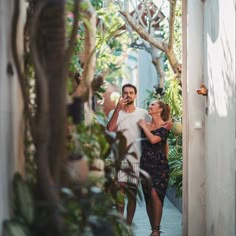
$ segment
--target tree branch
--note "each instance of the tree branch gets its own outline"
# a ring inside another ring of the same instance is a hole
[[[161,64],[160,57],[154,56],[153,55],[152,61],[154,65],[157,72],[158,75],[159,73],[159,78],[160,78],[159,82],[158,87],[163,89],[164,88],[165,74],[164,70],[163,69]]]
[[[176,0],[172,0],[171,2],[170,0],[170,7],[169,22],[169,37],[168,46],[169,50],[173,50],[174,40],[174,26],[175,18],[176,4]]]
[[[141,16],[142,16],[144,12],[144,8],[141,8],[138,12],[136,5],[135,7],[133,1],[131,1],[132,7],[133,5],[134,11],[135,13],[133,15],[134,17],[136,13],[136,18],[137,18],[139,23],[144,27],[145,27],[145,25],[143,21],[142,20]],[[133,18],[134,22],[135,20],[133,16]]]
[[[143,27],[135,22],[130,15],[129,12],[121,11],[120,12],[120,13],[126,20],[132,29],[140,35],[140,37],[149,43],[156,48],[160,50],[165,53],[167,57],[171,67],[176,75],[177,78],[180,79],[182,70],[181,65],[177,59],[173,48],[174,42],[174,26],[175,16],[176,4],[176,0],[169,0],[170,4],[170,11],[169,32],[169,36],[168,43],[167,43],[156,38]]]
[[[78,27],[79,13],[79,1],[77,0],[75,0],[75,2],[73,14],[74,15],[73,20],[73,25],[70,38],[68,47],[66,51],[65,66],[65,71],[67,75],[69,67],[71,57],[73,52],[74,47],[77,36]]]
[[[84,59],[84,70],[82,75],[80,84],[76,90],[73,96],[77,96],[81,97],[87,101],[90,101],[91,93],[90,89],[90,85],[93,79],[95,71],[95,67],[96,57],[95,53],[96,43],[96,13],[93,8],[89,0],[79,0],[79,5],[80,15],[81,15],[84,22],[85,30],[85,38]]]
[[[140,25],[135,23],[129,13],[127,12],[120,11],[120,14],[124,16],[131,27],[131,28],[139,34],[141,38],[147,41],[153,45],[155,47],[164,52],[166,52],[168,49],[168,45],[164,42],[157,39],[151,35]]]
[[[20,86],[24,104],[24,110],[26,114],[30,124],[30,127],[32,127],[33,120],[29,107],[29,101],[30,101],[28,93],[26,87],[26,79],[24,74],[22,68],[19,57],[17,45],[18,22],[20,11],[20,1],[15,1],[14,4],[14,8],[12,21],[11,30],[11,43],[13,62],[14,62]]]

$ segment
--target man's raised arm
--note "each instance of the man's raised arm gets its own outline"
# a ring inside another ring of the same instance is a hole
[[[117,127],[117,121],[119,113],[118,109],[115,109],[113,112],[113,113],[107,124],[107,130],[111,132],[114,131],[116,131]]]
[[[117,127],[117,122],[120,110],[122,110],[122,109],[126,102],[126,99],[125,99],[121,97],[120,97],[116,106],[114,110],[113,111],[113,115],[109,114],[108,118],[109,120],[107,124],[107,130],[111,132],[114,131],[116,131]]]

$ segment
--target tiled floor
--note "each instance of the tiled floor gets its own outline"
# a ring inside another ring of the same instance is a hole
[[[161,232],[162,230],[161,236],[182,236],[182,215],[178,209],[167,199],[169,198],[165,198],[163,213],[163,215],[161,225]],[[138,204],[134,218],[135,230],[135,236],[146,236],[150,235],[150,226],[147,214],[146,215],[145,202],[140,202],[142,203]]]

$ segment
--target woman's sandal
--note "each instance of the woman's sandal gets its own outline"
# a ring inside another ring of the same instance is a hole
[[[152,232],[150,236],[160,236],[160,232],[161,234],[160,230],[160,226],[156,226],[152,228]]]

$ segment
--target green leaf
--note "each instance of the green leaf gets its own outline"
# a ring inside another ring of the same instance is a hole
[[[16,173],[13,180],[14,197],[15,203],[15,208],[16,214],[22,216],[27,224],[32,224],[32,223],[34,219],[34,207],[32,194],[28,186],[19,173]]]
[[[7,235],[12,236],[30,236],[30,233],[28,228],[24,225],[14,220],[6,220],[3,224],[3,226],[7,234]]]

